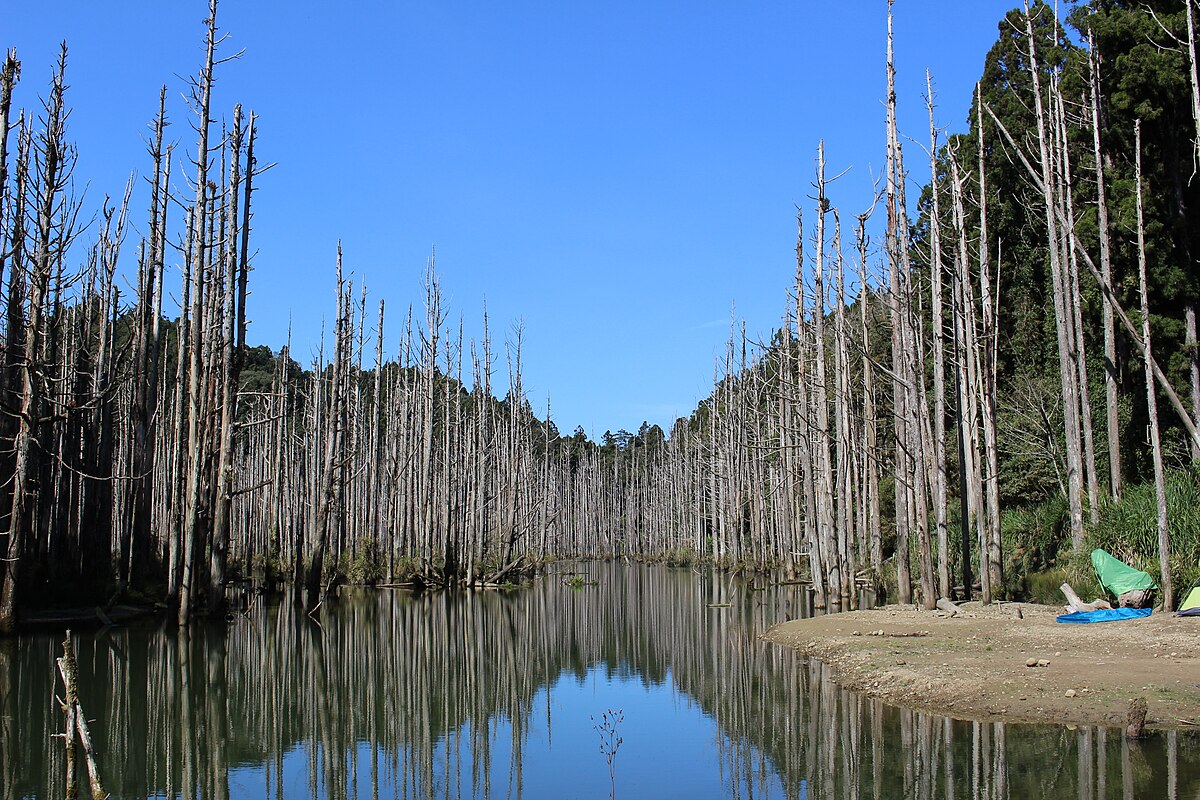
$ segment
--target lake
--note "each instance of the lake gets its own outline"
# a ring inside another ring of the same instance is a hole
[[[807,613],[805,592],[798,586],[757,586],[724,574],[657,566],[564,562],[529,587],[514,591],[415,593],[347,588],[317,611],[318,624],[286,603],[259,607],[227,624],[198,625],[183,631],[158,621],[76,634],[81,702],[100,751],[99,770],[113,798],[747,798],[1200,798],[1200,734],[1159,733],[1130,745],[1117,730],[959,721],[886,705],[832,685],[824,665],[757,638],[769,625]],[[0,643],[0,798],[61,798],[65,792],[64,759],[54,657],[61,654],[61,633],[36,633]],[[595,584],[567,586],[572,571]]]

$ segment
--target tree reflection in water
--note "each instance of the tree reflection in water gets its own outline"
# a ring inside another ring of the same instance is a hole
[[[767,626],[805,611],[798,587],[755,588],[723,575],[699,576],[685,569],[589,564],[600,584],[573,590],[551,576],[520,592],[414,594],[345,589],[339,602],[325,604],[319,626],[283,602],[226,626],[112,628],[77,636],[81,701],[99,741],[102,775],[115,797],[256,798],[607,797],[611,786],[589,719],[606,708],[624,707],[622,756],[616,768],[616,797],[855,798],[1200,798],[1200,735],[1163,733],[1131,745],[1115,730],[961,722],[891,706],[835,687],[822,664],[756,638]],[[0,643],[0,798],[62,797],[65,786],[60,713],[52,702],[56,637],[49,632]]]

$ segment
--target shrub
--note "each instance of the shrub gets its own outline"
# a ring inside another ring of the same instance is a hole
[[[684,547],[680,547],[667,551],[664,555],[663,559],[665,564],[672,567],[692,567],[701,561],[700,556],[695,550]]]
[[[1001,515],[1002,550],[1004,559],[1005,593],[1010,598],[1038,598],[1044,589],[1030,585],[1033,575],[1056,568],[1065,543],[1069,550],[1068,505],[1063,497],[1055,497],[1034,505],[1005,511]],[[1061,580],[1052,587],[1056,593]]]
[[[1001,518],[1007,596],[1057,604],[1063,599],[1058,587],[1066,581],[1085,599],[1102,595],[1090,559],[1090,552],[1097,547],[1160,580],[1155,489],[1152,482],[1127,487],[1120,502],[1106,502],[1100,510],[1098,523],[1089,527],[1080,553],[1071,553],[1067,500],[1057,496],[1038,504],[1004,511]],[[1170,471],[1167,477],[1167,500],[1171,550],[1171,568],[1178,593],[1190,586],[1200,575],[1200,468]]]
[[[1099,523],[1090,530],[1087,537],[1087,552],[1097,547],[1104,549],[1117,558],[1160,579],[1158,545],[1156,495],[1153,483],[1129,486],[1120,502],[1108,504],[1101,512]],[[1166,484],[1168,522],[1171,548],[1171,570],[1177,588],[1185,588],[1196,579],[1200,554],[1200,471],[1193,469],[1168,472]],[[1086,568],[1090,574],[1091,566],[1088,560]]]
[[[385,574],[385,567],[377,546],[373,543],[369,543],[360,547],[352,554],[345,555],[341,571],[349,582],[353,584],[372,585],[383,579]]]

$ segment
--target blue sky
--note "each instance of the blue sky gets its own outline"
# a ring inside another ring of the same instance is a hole
[[[345,268],[388,304],[387,352],[395,354],[408,305],[421,303],[423,269],[433,250],[453,325],[461,314],[468,337],[481,335],[484,304],[503,369],[502,337],[520,320],[524,326],[523,378],[531,401],[541,414],[550,395],[554,420],[565,433],[580,425],[593,436],[649,421],[667,427],[708,393],[733,312],[761,339],[780,323],[794,271],[795,205],[809,209],[817,144],[824,138],[829,173],[848,171],[829,192],[847,220],[867,208],[884,160],[886,1],[614,2],[225,2],[219,12],[226,54],[245,53],[219,69],[215,112],[230,119],[235,101],[259,114],[259,160],[278,164],[259,180],[252,240],[258,249],[251,284],[249,340],[279,348],[291,323],[295,357],[309,362],[332,310],[336,243],[343,240]],[[120,194],[130,173],[150,171],[145,145],[161,85],[167,83],[176,147],[194,153],[183,80],[200,66],[206,3],[199,0],[36,3],[0,0],[0,46],[17,48],[24,67],[15,102],[29,108],[46,90],[59,40],[69,42],[70,134],[81,150],[75,180],[91,205]],[[896,0],[895,32],[902,133],[925,143],[924,70],[932,70],[941,127],[964,129],[972,88],[1010,0]],[[126,256],[133,258],[149,200],[139,184]],[[910,142],[907,157],[915,188],[925,181],[924,154]],[[166,277],[178,297],[178,269]]]

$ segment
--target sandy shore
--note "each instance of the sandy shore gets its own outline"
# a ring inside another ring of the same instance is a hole
[[[777,624],[764,634],[764,639],[793,647],[830,665],[840,685],[895,703],[959,718],[1123,726],[1131,698],[1142,697],[1148,703],[1147,726],[1200,731],[1200,618],[1180,618],[1157,612],[1147,619],[1088,625],[1057,624],[1058,608],[1024,603],[982,604],[967,603],[958,617],[898,605]],[[1026,666],[1031,659],[1048,662],[1041,666]]]

